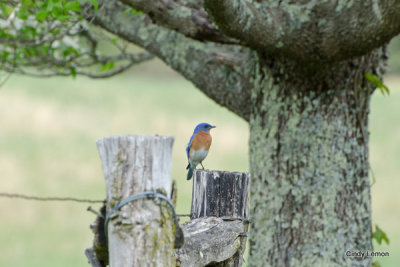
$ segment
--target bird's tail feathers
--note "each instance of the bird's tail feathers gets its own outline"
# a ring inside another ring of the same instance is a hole
[[[194,169],[190,166],[190,163],[188,166],[187,180],[190,180],[192,178]]]

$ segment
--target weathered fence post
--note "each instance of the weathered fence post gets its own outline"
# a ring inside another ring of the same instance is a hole
[[[117,204],[130,196],[144,192],[153,191],[166,195],[170,192],[171,182],[170,178],[173,137],[155,136],[140,136],[124,135],[104,138],[97,141],[98,150],[101,158],[106,182],[107,213]],[[175,266],[175,260],[173,256],[174,248],[174,220],[171,209],[165,202],[158,199],[143,198],[130,203],[124,206],[111,217],[108,224],[108,236],[109,262],[111,267],[148,266]]]
[[[249,174],[247,173],[220,171],[202,170],[196,170],[194,174],[193,183],[193,189],[191,211],[191,219],[213,216],[218,217],[225,217],[223,216],[248,218],[248,196]]]
[[[197,170],[194,174],[193,183],[193,190],[191,212],[191,219],[213,216],[218,217],[227,217],[243,219],[245,223],[245,230],[247,233],[248,227],[248,215],[249,210],[248,195],[248,189],[250,177],[249,173],[232,172],[222,171]],[[239,267],[242,265],[244,249],[245,250],[247,235],[240,236],[240,247],[233,257],[223,262],[214,264],[214,266],[230,266]]]
[[[247,238],[248,220],[248,196],[249,174],[245,173],[218,171],[201,170],[194,171],[192,203],[191,212],[191,221],[182,225],[182,228],[185,235],[185,245],[180,249],[175,251],[177,260],[177,265],[186,266],[241,266]]]

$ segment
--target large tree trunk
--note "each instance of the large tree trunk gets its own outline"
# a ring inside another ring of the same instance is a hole
[[[270,61],[260,58],[259,78],[252,94],[253,107],[250,122],[251,204],[251,217],[250,266],[366,266],[371,264],[371,258],[360,259],[346,258],[345,251],[362,251],[371,250],[371,220],[368,151],[368,114],[370,97],[373,90],[364,77],[364,73],[380,71],[380,64],[384,51],[378,50],[358,59],[316,67],[304,66],[297,67],[294,63],[279,61]]]

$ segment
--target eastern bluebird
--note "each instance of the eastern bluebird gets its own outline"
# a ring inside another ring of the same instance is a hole
[[[212,140],[209,130],[216,127],[211,125],[207,123],[200,123],[195,127],[193,134],[190,139],[189,143],[186,149],[189,164],[186,169],[188,169],[187,180],[191,179],[193,175],[193,172],[197,165],[200,163],[203,168],[202,162],[206,157],[208,153]]]

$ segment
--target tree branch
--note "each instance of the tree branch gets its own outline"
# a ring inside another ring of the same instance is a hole
[[[229,36],[236,38],[253,48],[260,50],[266,50],[272,53],[276,52],[277,48],[277,41],[279,41],[281,32],[287,21],[287,16],[285,16],[284,12],[277,8],[266,8],[262,14],[256,6],[244,0],[221,0],[217,1],[211,0],[204,0],[204,7],[214,21],[223,32]]]
[[[253,48],[271,55],[280,54],[304,61],[329,61],[340,60],[362,55],[384,44],[400,32],[400,2],[396,0],[374,1],[363,1],[351,0],[343,4],[337,1],[290,1],[265,1],[261,3],[251,3],[245,0],[204,0],[204,5],[207,11],[221,30],[227,35],[240,40]]]
[[[99,12],[95,13],[93,19],[93,23],[122,38],[128,41],[136,44],[144,48],[164,61],[170,66],[196,85],[201,91],[218,103],[226,107],[246,120],[249,120],[250,108],[250,92],[243,88],[251,88],[248,84],[254,74],[254,67],[249,67],[254,60],[254,54],[249,49],[233,46],[227,46],[210,43],[203,43],[189,38],[177,32],[169,30],[154,24],[148,16],[141,14],[135,14],[123,12],[127,7],[122,4],[115,1],[103,1]]]
[[[175,30],[191,38],[202,41],[210,41],[229,44],[238,44],[238,41],[225,35],[214,26],[208,17],[207,13],[202,9],[198,9],[189,7],[180,2],[171,0],[154,0],[150,1],[144,0],[122,0],[120,1],[137,10],[143,11],[145,13],[151,18],[154,23],[172,30]]]
[[[98,61],[81,66],[85,67],[89,67],[97,63],[104,63],[125,60],[129,61],[123,64],[108,71],[101,72],[97,72],[81,70],[79,68],[75,71],[75,75],[81,75],[89,77],[89,78],[98,79],[108,78],[114,76],[123,72],[133,66],[143,62],[154,58],[154,56],[148,53],[142,53],[134,55],[130,54],[124,55],[120,55],[113,57],[99,57]],[[35,77],[40,77],[67,76],[71,76],[71,71],[68,69],[64,69],[60,70],[56,69],[51,69],[44,72],[36,72],[29,69],[23,69],[19,67],[4,67],[6,72],[13,73]],[[63,66],[67,65],[65,62],[59,61],[57,62],[51,62],[50,66],[51,65],[57,66]],[[29,66],[36,67],[41,63],[34,64],[34,62]],[[82,65],[74,65],[79,67]]]
[[[363,55],[376,48],[380,47],[390,41],[390,39],[400,33],[400,1],[396,0],[366,1],[358,1],[354,0],[345,7],[333,6],[333,1],[327,5],[320,5],[315,9],[319,20],[325,19],[327,23],[321,23],[319,33],[322,37],[319,46],[320,54],[330,58],[336,58],[340,59]]]

